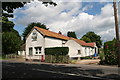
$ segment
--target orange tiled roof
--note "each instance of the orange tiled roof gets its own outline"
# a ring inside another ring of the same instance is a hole
[[[73,38],[65,36],[61,34],[56,33],[48,30],[37,27],[35,27],[36,29],[46,36],[57,38],[65,40],[70,40],[71,39],[75,41],[79,44],[83,46],[87,46],[94,47],[94,42],[92,43],[86,43],[85,41]]]
[[[69,40],[69,37],[65,36],[61,34],[60,34],[47,30],[37,27],[35,27],[35,28],[44,34],[44,35],[56,38],[67,40]]]
[[[94,47],[95,46],[95,42],[91,42],[93,43],[87,43],[84,45]]]
[[[85,41],[73,38],[70,38],[75,41],[79,44],[83,46],[87,46],[94,47],[94,43],[96,42],[90,43],[86,43]]]

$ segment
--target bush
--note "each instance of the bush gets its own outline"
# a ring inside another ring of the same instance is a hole
[[[69,48],[67,47],[55,47],[51,48],[45,48],[45,54],[48,55],[67,55],[69,50]]]
[[[104,48],[105,60],[101,61],[102,64],[117,65],[118,64],[118,60],[116,52],[117,48],[115,44],[116,42],[115,38],[114,40],[106,42],[104,45]]]
[[[105,57],[104,53],[99,53],[99,58],[101,61],[105,59]]]

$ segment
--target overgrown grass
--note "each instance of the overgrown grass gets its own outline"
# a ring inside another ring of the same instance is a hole
[[[81,57],[82,61],[84,59],[92,59],[92,57],[88,56],[86,57]]]
[[[99,56],[100,60],[104,60],[105,58],[105,54],[103,53],[99,53]]]
[[[0,61],[2,58],[2,56],[0,56]]]
[[[0,60],[5,59],[5,55],[0,55]]]
[[[75,64],[77,61],[78,60],[69,60],[69,63]]]

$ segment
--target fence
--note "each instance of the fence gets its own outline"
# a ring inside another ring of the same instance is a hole
[[[2,55],[2,59],[14,59],[22,57],[21,56],[14,54],[9,54],[7,55]]]
[[[45,55],[45,62],[52,63],[69,63],[69,56],[58,55],[54,56],[56,55]]]

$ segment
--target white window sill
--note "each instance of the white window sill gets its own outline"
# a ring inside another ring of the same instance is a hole
[[[41,56],[43,54],[36,54],[33,56]]]

